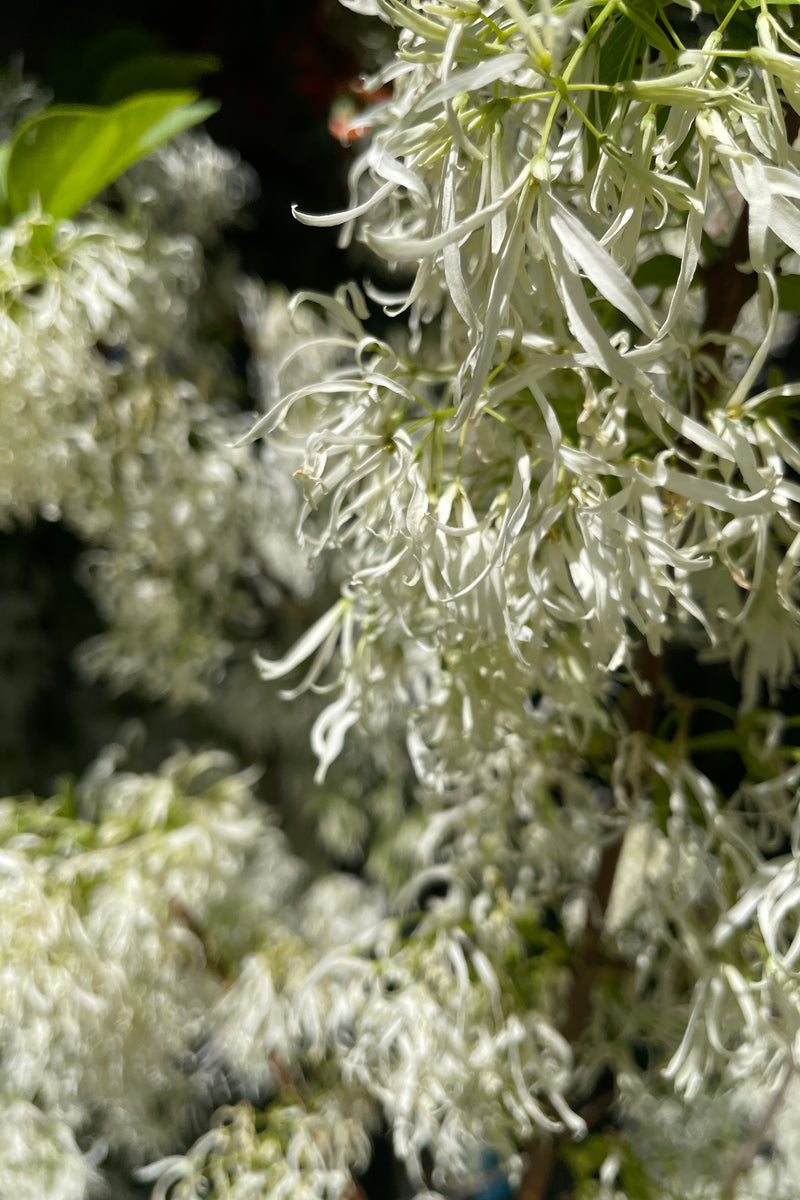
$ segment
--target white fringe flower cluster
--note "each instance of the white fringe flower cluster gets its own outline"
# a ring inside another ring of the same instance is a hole
[[[282,364],[283,387],[249,435],[302,454],[301,480],[311,549],[336,549],[343,579],[340,599],[281,660],[259,662],[264,679],[276,680],[307,664],[298,688],[333,693],[311,736],[322,779],[353,728],[375,737],[404,723],[423,816],[417,849],[418,884],[433,880],[446,897],[408,935],[424,980],[442,943],[421,931],[449,917],[448,955],[466,954],[469,991],[494,987],[508,1011],[480,1019],[503,1038],[512,1012],[538,1017],[555,1040],[600,903],[593,880],[615,846],[623,864],[607,912],[608,970],[558,1059],[566,1073],[550,1086],[546,1069],[528,1059],[521,1088],[504,1078],[496,1093],[512,1122],[479,1117],[487,1142],[509,1157],[525,1139],[526,1105],[546,1093],[546,1117],[569,1131],[583,1128],[579,1102],[608,1068],[630,1124],[625,1160],[610,1142],[593,1151],[604,1196],[636,1166],[666,1179],[634,1109],[643,1078],[633,1048],[647,1047],[651,1087],[688,1117],[703,1095],[720,1105],[722,1177],[698,1160],[696,1184],[730,1190],[756,1153],[732,1148],[747,1102],[742,1081],[756,1071],[776,1097],[796,1056],[796,766],[789,725],[757,708],[794,680],[800,659],[798,453],[792,416],[799,388],[772,358],[794,334],[799,236],[796,61],[800,50],[782,5],[658,6],[522,3],[518,0],[346,0],[397,29],[397,55],[366,87],[392,92],[369,112],[372,131],[350,170],[352,207],[331,216],[296,215],[310,225],[337,225],[371,251],[381,283],[293,297],[298,332],[309,331]],[[630,715],[658,685],[641,665],[661,663],[670,648],[729,664],[741,677],[743,703],[715,747],[742,758],[743,781],[727,795],[693,761],[702,750],[678,704],[662,730],[638,727]],[[392,1112],[395,1149],[414,1170],[426,1108],[404,1109],[400,1100],[433,1043],[421,1040],[382,1099]],[[452,1119],[465,1148],[478,1096],[460,1102],[452,1077],[441,1095],[432,1182],[454,1184],[447,1129]],[[535,995],[518,990],[503,954],[522,942],[522,979],[535,978],[528,922],[542,923],[549,908],[560,932],[541,954],[547,966]],[[427,1009],[421,996],[392,1026],[393,997],[380,1024],[413,1048]],[[453,1054],[481,1078],[470,1048]],[[792,1150],[786,1141],[774,1151],[789,1172]],[[494,950],[482,946],[480,927],[495,930]],[[469,956],[486,953],[484,974]]]
[[[224,960],[244,938],[255,937],[295,888],[300,876],[280,834],[264,820],[250,793],[251,777],[230,775],[230,765],[222,755],[177,756],[153,776],[126,774],[114,768],[119,754],[111,748],[81,783],[46,802],[20,799],[0,801],[0,977],[4,999],[0,1021],[3,1062],[0,1190],[7,1195],[35,1194],[24,1189],[49,1186],[38,1195],[81,1196],[108,1151],[137,1162],[170,1147],[208,1105],[214,1078],[212,1066],[203,1067],[200,1052],[211,1025],[211,1011],[223,992]],[[254,862],[271,877],[269,894],[253,897],[250,868]],[[28,1155],[18,1151],[25,1140],[32,1146]],[[73,1136],[81,1138],[82,1159]]]
[[[266,411],[251,430],[211,398],[220,363],[180,330],[199,272],[199,243],[174,232],[195,217],[180,205],[184,149],[170,150],[121,187],[131,207],[125,234],[65,226],[48,277],[26,275],[32,215],[7,232],[9,396],[43,400],[41,428],[23,455],[54,466],[45,483],[9,483],[9,521],[49,503],[98,547],[93,575],[113,628],[94,661],[118,679],[185,696],[228,652],[220,632],[246,577],[289,589],[300,553],[284,532],[287,463],[297,467],[297,516],[308,547],[342,580],[339,599],[279,661],[259,660],[267,680],[307,667],[296,689],[330,695],[311,735],[321,778],[361,735],[391,782],[352,781],[324,823],[329,844],[364,853],[363,878],[325,871],[306,882],[285,843],[257,813],[242,777],[202,784],[203,763],[177,759],[153,777],[122,777],[105,763],[72,799],[0,806],[0,973],[7,996],[6,1161],[0,1189],[15,1195],[25,1146],[45,1188],[60,1161],[66,1198],[89,1193],[107,1162],[129,1161],[157,1200],[354,1197],[381,1126],[419,1196],[474,1197],[494,1181],[544,1193],[550,1152],[572,1171],[576,1195],[787,1196],[797,1177],[800,870],[796,720],[758,706],[794,679],[799,658],[796,385],[772,356],[793,337],[800,240],[797,45],[784,4],[642,6],[629,0],[344,0],[396,30],[397,53],[366,89],[391,88],[351,169],[352,207],[332,217],[301,217],[364,242],[380,282],[293,297],[241,281],[237,289]],[[740,673],[741,707],[710,701],[720,728],[696,733],[697,697],[679,695],[666,654],[723,661]],[[224,163],[202,143],[200,197]],[[396,850],[369,854],[371,834],[395,824]],[[32,366],[13,339],[27,330],[39,355]],[[719,779],[701,756],[726,756]],[[61,357],[64,387],[46,383]]]
[[[793,147],[773,110],[792,39],[777,16],[758,17],[752,55],[727,50],[721,28],[690,49],[660,30],[671,56],[647,51],[641,76],[611,85],[601,82],[614,29],[637,31],[606,7],[584,34],[585,6],[442,5],[435,9],[386,1],[378,9],[400,29],[398,56],[374,84],[391,82],[394,95],[371,115],[377,131],[351,170],[354,208],[330,218],[299,216],[311,224],[340,224],[390,265],[414,272],[410,287],[394,298],[371,288],[393,316],[408,312],[410,337],[377,338],[364,326],[368,307],[352,286],[329,298],[300,294],[292,303],[321,308],[327,325],[309,344],[339,352],[337,369],[293,383],[250,435],[272,431],[305,446],[305,507],[325,512],[319,542],[341,548],[349,570],[342,600],[287,660],[262,668],[273,679],[316,652],[311,683],[339,645],[342,692],[316,727],[321,770],[336,756],[346,728],[374,712],[376,693],[428,717],[425,736],[435,744],[491,746],[526,693],[543,691],[578,728],[600,721],[604,682],[613,671],[632,671],[638,641],[658,655],[667,640],[703,637],[711,655],[739,664],[752,705],[762,680],[772,689],[785,684],[798,660],[796,448],[775,413],[796,394],[793,383],[754,391],[774,342],[782,310],[777,280],[795,272],[800,235]],[[707,327],[703,286],[745,206],[753,296],[731,328]],[[726,371],[722,351],[748,364],[738,378]],[[295,376],[300,347],[287,365]]]

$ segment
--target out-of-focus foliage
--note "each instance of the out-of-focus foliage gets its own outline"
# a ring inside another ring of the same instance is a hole
[[[1,191],[4,203],[0,208],[0,217],[4,225],[26,212],[37,201],[43,213],[56,221],[70,218],[126,169],[184,130],[205,120],[217,107],[211,102],[197,100],[196,93],[158,91],[131,96],[110,107],[51,106],[20,124],[9,144],[0,146],[0,159],[4,172]]]

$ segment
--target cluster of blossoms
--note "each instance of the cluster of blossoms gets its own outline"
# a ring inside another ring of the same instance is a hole
[[[758,389],[783,316],[780,284],[790,283],[800,249],[800,214],[792,144],[780,106],[783,84],[791,103],[792,38],[772,11],[750,18],[757,41],[749,52],[726,49],[723,22],[687,50],[676,32],[653,25],[653,42],[612,3],[585,29],[586,4],[560,5],[558,15],[518,5],[443,4],[441,15],[398,3],[377,6],[401,28],[398,55],[373,85],[393,84],[393,97],[371,114],[376,133],[352,169],[353,209],[333,217],[301,219],[314,224],[341,224],[391,266],[413,266],[413,281],[402,295],[369,288],[394,317],[408,310],[409,336],[380,340],[363,323],[369,310],[353,286],[331,299],[300,295],[294,305],[317,304],[327,318],[312,344],[329,347],[336,368],[291,384],[250,436],[270,430],[304,445],[306,510],[326,505],[319,542],[340,548],[349,570],[343,601],[289,659],[264,673],[275,676],[320,647],[314,678],[338,637],[343,657],[343,697],[317,731],[324,763],[335,755],[343,728],[373,711],[376,688],[413,711],[428,743],[484,748],[505,737],[504,718],[520,706],[501,697],[542,693],[576,730],[602,723],[607,680],[613,672],[631,673],[638,643],[658,655],[667,640],[691,641],[742,670],[746,705],[756,703],[762,679],[774,691],[790,680],[800,652],[796,592],[798,454],[780,416],[795,400],[793,384]],[[712,283],[738,221],[747,227],[735,247],[749,275],[740,306],[724,321]],[[606,83],[622,34],[644,61],[635,78]]]
[[[308,661],[303,687],[335,692],[311,733],[322,779],[352,728],[390,737],[403,723],[418,789],[417,881],[435,878],[446,898],[434,906],[436,937],[427,949],[421,925],[410,939],[426,965],[443,937],[452,956],[466,952],[472,989],[494,980],[501,1009],[486,1026],[502,1030],[513,1007],[524,1024],[522,1079],[533,1104],[521,1105],[499,1068],[497,1092],[471,1059],[476,1088],[463,1107],[450,1080],[428,1124],[435,1185],[458,1175],[444,1125],[461,1120],[461,1167],[471,1159],[464,1133],[488,1096],[498,1102],[478,1123],[501,1154],[538,1131],[588,1132],[601,1194],[627,1188],[622,1154],[586,1117],[596,1082],[609,1069],[639,1165],[650,1157],[646,1130],[636,1154],[636,1100],[644,1086],[679,1098],[687,1121],[699,1097],[721,1105],[720,1170],[695,1162],[695,1188],[730,1188],[755,1155],[742,1152],[742,1083],[756,1073],[786,1103],[800,1015],[796,990],[797,768],[790,725],[757,707],[792,682],[800,658],[798,476],[800,460],[791,418],[799,388],[774,357],[794,334],[800,240],[797,41],[781,4],[632,6],[626,3],[347,2],[397,28],[397,55],[366,87],[392,94],[369,112],[373,133],[351,168],[352,208],[325,218],[297,213],[309,225],[338,225],[372,252],[382,283],[293,298],[297,319],[316,328],[286,359],[282,394],[251,432],[290,452],[299,450],[311,549],[336,547],[344,581],[339,600],[281,660],[260,662],[265,679],[278,679]],[[715,746],[741,758],[740,784],[727,793],[697,767],[689,698],[654,728],[654,692],[671,693],[666,654],[727,663],[741,678],[741,711],[728,708]],[[557,930],[538,977],[529,921],[540,928],[549,910]],[[413,1168],[397,1086],[387,1101],[397,1150]],[[554,1076],[536,1058],[542,1037],[559,1065]],[[485,971],[469,956],[488,930]],[[546,1182],[525,1177],[523,1195],[543,1195]],[[391,325],[376,322],[367,300],[382,305]],[[578,962],[589,947],[610,969]],[[581,1010],[580,991],[589,979],[593,1000]],[[508,975],[516,951],[524,986]],[[634,1047],[646,1047],[647,1069],[635,1063]],[[648,1165],[671,1195],[669,1177]],[[618,875],[610,897],[604,870]]]
[[[352,207],[332,217],[299,216],[363,242],[380,282],[293,297],[241,279],[234,284],[266,411],[248,432],[218,352],[202,337],[201,244],[247,188],[206,140],[179,142],[119,184],[124,215],[59,227],[47,278],[28,260],[35,212],[5,230],[4,364],[10,399],[0,416],[7,521],[50,511],[95,547],[88,572],[111,629],[86,658],[118,682],[190,699],[230,653],[226,629],[258,627],[260,610],[295,588],[303,551],[332,563],[342,594],[281,659],[258,661],[270,681],[309,664],[297,692],[331,694],[313,729],[322,843],[361,872],[307,875],[253,801],[249,781],[212,759],[178,757],[153,776],[121,775],[108,755],[79,787],[45,804],[0,805],[1,972],[12,1000],[0,1037],[7,1056],[0,1191],[24,1196],[27,1170],[43,1194],[80,1200],[121,1164],[163,1200],[359,1198],[372,1138],[384,1129],[413,1193],[463,1198],[519,1186],[519,1197],[788,1197],[800,1172],[798,1117],[800,838],[795,720],[759,706],[793,681],[799,659],[800,457],[792,415],[800,389],[775,357],[794,335],[800,259],[800,50],[784,4],[750,0],[646,6],[635,0],[343,0],[396,33],[396,53],[365,90],[381,96],[351,170]],[[698,697],[679,693],[679,662],[725,662],[741,681],[710,734],[697,731]],[[735,764],[724,775],[705,768],[713,751]],[[286,516],[298,518],[304,550],[294,544]],[[571,1182],[558,1192],[556,1158]]]
[[[392,935],[381,893],[351,877],[330,875],[313,882],[252,794],[253,774],[234,775],[223,754],[178,755],[149,776],[121,771],[122,747],[110,747],[77,786],[66,784],[51,800],[11,799],[0,802],[0,973],[5,1001],[0,1030],[7,1065],[0,1097],[4,1117],[0,1139],[0,1187],[10,1195],[76,1200],[122,1188],[125,1175],[155,1181],[153,1197],[342,1196],[370,1158],[370,1134],[395,1092],[411,1156],[420,1154],[422,1131],[441,1108],[442,1080],[466,1094],[471,1087],[470,1058],[495,1074],[506,1059],[507,1084],[531,1107],[516,1061],[525,1031],[513,1015],[504,1036],[488,1033],[487,1021],[500,1003],[489,969],[473,951],[486,987],[467,989],[467,956],[455,957],[447,940],[432,937],[429,957]],[[382,969],[373,976],[366,952],[375,929],[381,930]],[[536,1051],[544,1070],[558,1072],[559,1049],[544,1043]],[[443,1134],[457,1139],[448,1152],[460,1163],[464,1152],[458,1120],[449,1119]],[[187,1142],[210,1119],[210,1126],[184,1155],[154,1156]],[[423,1064],[447,1051],[439,1072],[431,1074]],[[473,1140],[481,1136],[480,1113],[474,1113]],[[409,1044],[405,1032],[416,1023],[417,1042]]]
[[[302,871],[252,796],[252,777],[232,774],[222,755],[176,756],[153,775],[132,775],[118,769],[121,748],[110,748],[76,788],[68,785],[51,801],[5,800],[0,803],[0,886],[2,917],[0,964],[4,1000],[0,1029],[4,1058],[0,1182],[4,1195],[80,1197],[103,1179],[96,1167],[110,1152],[136,1164],[168,1148],[200,1116],[207,1117],[215,1085],[219,1095],[221,1068],[202,1050],[224,987],[225,962],[261,934],[297,887]],[[257,893],[253,880],[263,873],[271,879],[269,894]]]

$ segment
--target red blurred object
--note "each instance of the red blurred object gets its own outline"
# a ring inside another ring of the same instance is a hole
[[[376,103],[391,97],[392,93],[392,89],[390,84],[385,84],[374,91],[368,91],[365,86],[365,80],[362,75],[349,81],[349,88],[353,95],[366,104]]]
[[[328,121],[329,132],[340,142],[345,145],[358,141],[369,133],[372,127],[369,118],[369,108],[374,104],[389,98],[393,92],[388,84],[374,91],[369,91],[365,88],[363,77],[349,80],[349,95],[337,97],[332,106]]]
[[[358,73],[359,63],[352,49],[334,36],[327,0],[316,0],[302,30],[284,31],[276,41],[275,50],[288,66],[291,92],[306,101],[314,111],[327,114],[329,131],[344,147],[358,141],[371,132],[368,107],[391,97],[391,85],[385,85],[373,91],[366,89],[364,77]]]
[[[371,132],[371,125],[365,121],[358,121],[354,123],[352,117],[343,116],[332,113],[328,121],[328,128],[331,134],[339,141],[343,143],[353,143],[360,140]]]

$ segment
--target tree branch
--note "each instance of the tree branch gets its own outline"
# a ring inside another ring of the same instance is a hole
[[[579,1043],[590,1018],[592,996],[599,970],[611,964],[602,951],[605,919],[623,843],[621,836],[604,849],[593,885],[586,927],[572,958],[572,980],[566,1014],[561,1031],[573,1049]],[[644,644],[638,654],[637,673],[649,686],[645,694],[631,687],[627,697],[627,723],[630,732],[650,733],[652,729],[657,710],[664,656],[654,656]],[[516,1200],[545,1200],[557,1161],[562,1138],[555,1137],[545,1141],[537,1139],[528,1147],[526,1168]],[[584,1116],[590,1128],[610,1107],[611,1096],[602,1098],[602,1105],[587,1106]]]
[[[720,258],[701,269],[699,273],[705,286],[706,296],[706,312],[703,324],[704,332],[730,333],[743,306],[756,292],[758,284],[758,276],[753,270],[746,274],[737,269],[737,264],[748,261],[749,251],[749,207],[745,204],[740,214],[730,242]],[[709,344],[707,352],[720,366],[724,357],[725,345],[718,343]]]
[[[736,1186],[738,1179],[749,1170],[761,1144],[767,1134],[785,1099],[788,1088],[794,1074],[794,1065],[790,1058],[786,1063],[778,1087],[766,1106],[761,1116],[756,1122],[747,1138],[739,1149],[720,1190],[720,1200],[735,1200]]]
[[[590,1018],[592,995],[600,968],[609,965],[602,953],[604,920],[622,848],[622,837],[604,849],[592,890],[593,899],[584,933],[573,957],[572,981],[562,1033],[574,1049],[580,1041]],[[706,311],[703,323],[703,332],[730,333],[743,306],[757,289],[758,278],[755,272],[743,273],[738,267],[749,256],[749,212],[746,204],[739,217],[730,241],[719,258],[698,271],[706,292]],[[643,645],[637,663],[637,673],[650,686],[644,695],[632,686],[628,691],[626,716],[630,732],[648,733],[653,730],[663,669],[663,656],[655,656]],[[545,1200],[552,1180],[563,1136],[547,1140],[535,1139],[528,1148],[526,1168],[516,1200]],[[725,346],[714,342],[708,346],[708,355],[721,367],[724,358]],[[603,1112],[610,1106],[611,1097],[604,1097]]]

